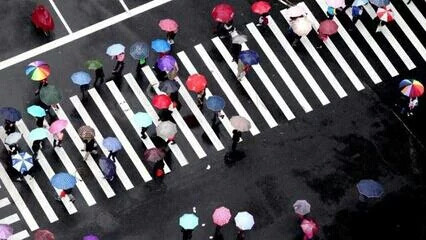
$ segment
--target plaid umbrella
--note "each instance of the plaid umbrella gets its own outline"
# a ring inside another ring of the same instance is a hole
[[[84,140],[89,140],[93,139],[95,135],[95,131],[92,127],[84,125],[85,126],[81,126],[78,130],[78,133],[80,137]]]

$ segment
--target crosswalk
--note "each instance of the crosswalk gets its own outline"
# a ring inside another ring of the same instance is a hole
[[[227,106],[221,111],[219,120],[226,133],[226,137],[219,137],[207,117],[210,113],[206,110],[200,110],[194,100],[194,94],[187,90],[184,81],[188,77],[181,71],[175,79],[180,85],[179,94],[185,104],[184,109],[194,115],[199,124],[197,129],[190,128],[181,112],[176,109],[171,109],[173,118],[179,129],[177,143],[168,145],[172,154],[172,161],[179,162],[179,167],[183,167],[192,162],[205,160],[211,151],[225,151],[230,144],[233,128],[229,120],[232,115],[242,115],[251,122],[250,134],[255,136],[267,129],[277,127],[282,121],[294,121],[300,114],[312,112],[315,107],[327,106],[335,99],[345,98],[352,92],[362,91],[367,85],[379,85],[390,77],[396,77],[407,69],[397,69],[394,59],[389,58],[385,52],[394,51],[409,71],[424,62],[413,63],[419,59],[426,60],[426,50],[416,34],[425,32],[425,18],[414,3],[410,5],[404,5],[420,24],[422,29],[411,29],[395,7],[391,6],[395,15],[395,25],[404,30],[404,35],[414,47],[415,51],[406,52],[404,43],[398,42],[395,34],[385,25],[379,34],[367,27],[375,16],[374,9],[369,5],[365,6],[365,11],[371,19],[360,19],[354,27],[366,42],[367,50],[358,45],[338,18],[333,19],[339,26],[337,38],[333,36],[324,42],[325,49],[317,50],[313,33],[300,39],[300,43],[307,53],[304,57],[297,49],[292,47],[286,36],[289,21],[288,10],[284,9],[278,17],[268,16],[270,25],[261,31],[252,22],[244,25],[250,35],[247,43],[242,44],[242,50],[258,49],[262,60],[240,81],[236,80],[237,66],[224,42],[218,36],[208,42],[196,44],[193,49],[186,49],[177,53],[178,64],[189,74],[203,73],[209,80],[206,96],[219,95],[227,99]],[[143,158],[143,151],[133,146],[141,143],[147,150],[156,146],[150,136],[142,140],[140,131],[133,121],[133,115],[137,112],[147,112],[153,119],[153,130],[160,122],[157,111],[151,104],[150,96],[142,90],[142,83],[137,81],[131,73],[126,73],[123,78],[129,90],[123,93],[114,81],[107,82],[103,92],[93,88],[89,90],[90,104],[83,103],[76,95],[69,98],[72,113],[69,108],[60,106],[56,113],[59,119],[63,119],[69,122],[65,130],[67,134],[66,141],[72,143],[73,149],[55,147],[51,153],[56,155],[58,160],[54,165],[43,153],[43,149],[37,156],[44,176],[25,176],[24,180],[32,194],[28,195],[37,202],[38,211],[44,214],[35,216],[25,203],[29,200],[23,198],[5,167],[0,164],[0,178],[10,197],[0,199],[0,209],[14,204],[18,212],[7,216],[0,216],[0,223],[14,224],[23,219],[31,232],[39,228],[38,222],[52,223],[58,221],[60,216],[75,214],[81,209],[95,205],[104,198],[111,198],[117,195],[120,186],[129,191],[139,184],[152,181],[153,177]],[[76,130],[83,124],[90,126],[96,131],[95,139],[103,155],[107,156],[109,152],[102,145],[106,127],[111,129],[113,136],[118,138],[123,146],[123,154],[119,155],[116,164],[117,178],[121,185],[115,185],[105,179],[95,157],[82,151],[84,145]],[[52,196],[61,192],[48,184],[49,179],[58,171],[57,164],[63,166],[62,171],[68,172],[77,178],[76,194],[83,199],[85,204],[75,204],[66,196],[60,199],[61,203],[52,200]],[[324,0],[315,0],[316,4],[298,3],[306,10],[316,32],[321,20],[325,18],[326,4]],[[156,93],[161,93],[158,80],[150,67],[146,66],[141,69],[144,76]],[[32,142],[28,137],[30,123],[19,120],[16,128],[23,134],[23,138],[30,149]],[[236,92],[235,85],[241,86],[247,96],[244,101]],[[16,234],[15,239],[26,239],[29,234],[26,229]],[[172,179],[174,170],[168,161],[165,165],[165,171]],[[305,59],[312,60],[321,74],[312,71]],[[353,55],[359,64],[353,66],[349,64],[347,54]],[[329,64],[324,55],[325,50],[337,64]],[[0,126],[0,138],[3,142],[6,137],[4,129]],[[290,62],[284,62],[280,60],[284,51]],[[391,48],[384,51],[382,44],[384,40]],[[93,175],[83,174],[82,165]],[[123,121],[131,127],[132,136],[126,126],[122,126]],[[210,143],[203,143],[201,134],[208,139]],[[350,11],[343,13],[343,17],[351,17]],[[247,134],[242,137],[243,142],[251,138]],[[53,138],[49,137],[46,143],[52,145]],[[271,37],[266,37],[264,31],[269,31]],[[375,55],[366,57],[366,52],[371,52]],[[280,45],[273,45],[270,41],[277,41]],[[220,54],[212,54],[211,47]],[[318,19],[314,12],[323,14]],[[338,72],[344,73],[343,77],[338,78]],[[289,63],[295,67],[289,70]],[[62,204],[63,208],[58,208],[57,204]],[[111,106],[118,110],[113,112]],[[76,124],[76,118],[81,120]],[[104,94],[111,97],[104,98]]]

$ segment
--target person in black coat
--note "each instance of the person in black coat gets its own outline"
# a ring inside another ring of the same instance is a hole
[[[15,122],[11,121],[6,119],[4,123],[4,128],[7,135],[8,135],[16,131],[16,126]]]
[[[43,125],[45,117],[36,117],[36,126],[39,127],[43,127]]]
[[[185,240],[189,240],[192,239],[192,234],[193,230],[187,230],[182,228],[181,231],[183,234],[183,238],[181,239]]]
[[[33,152],[33,159],[36,160],[38,155],[38,151],[42,149],[43,141],[44,140],[35,140],[35,142],[34,140],[31,148]]]
[[[102,67],[101,67],[95,70],[95,76],[94,87],[98,87],[103,84],[105,75]],[[99,80],[99,84],[98,82]]]
[[[242,133],[239,131],[235,129],[233,131],[232,142],[233,140],[231,149],[233,153],[234,152],[236,151],[237,144],[239,141],[241,137]]]

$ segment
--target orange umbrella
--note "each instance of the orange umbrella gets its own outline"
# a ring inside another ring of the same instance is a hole
[[[200,92],[206,88],[207,84],[207,80],[204,75],[198,74],[194,74],[189,76],[186,82],[186,85],[189,90],[197,93]]]
[[[271,8],[271,6],[268,2],[264,1],[256,1],[258,2],[254,2],[251,7],[252,12],[256,13],[261,15],[269,12]]]

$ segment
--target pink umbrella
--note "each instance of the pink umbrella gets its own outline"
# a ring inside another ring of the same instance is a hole
[[[300,226],[302,229],[304,233],[309,239],[313,237],[318,231],[318,227],[315,221],[310,219],[304,219],[301,224]]]
[[[163,30],[167,32],[177,32],[178,28],[178,25],[176,21],[172,19],[161,19],[159,23],[159,27]]]
[[[335,8],[345,7],[345,0],[326,0],[327,5],[332,7]]]
[[[215,210],[212,216],[213,220],[214,223],[219,226],[222,226],[228,223],[231,217],[231,213],[229,209],[223,206],[216,209]]]
[[[57,120],[51,124],[49,128],[49,132],[53,134],[56,134],[62,131],[67,126],[68,122],[69,121],[65,120],[64,120],[61,119]]]

